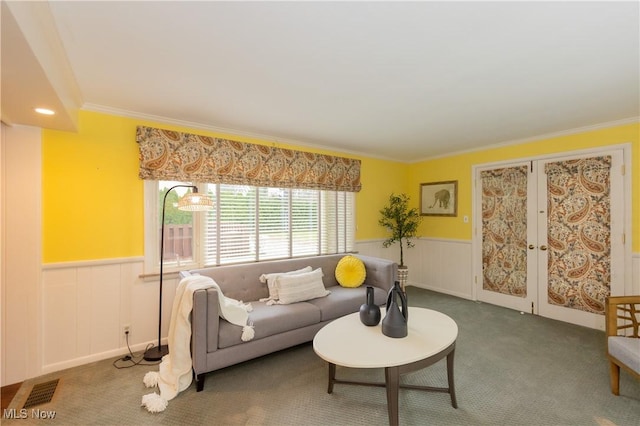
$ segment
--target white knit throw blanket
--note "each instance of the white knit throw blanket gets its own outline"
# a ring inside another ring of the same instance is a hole
[[[213,287],[217,289],[220,309],[220,316],[233,324],[243,326],[242,341],[250,341],[254,336],[254,331],[252,326],[248,324],[249,313],[252,309],[251,305],[224,296],[214,280],[207,276],[194,275],[182,279],[177,288],[172,310],[168,339],[169,353],[162,358],[158,372],[147,372],[142,382],[148,387],[158,386],[160,393],[150,393],[142,397],[142,406],[146,407],[149,412],[160,412],[165,410],[169,400],[173,399],[178,393],[188,388],[192,381],[192,364],[190,348],[191,331],[190,316],[193,304],[193,293],[197,290]]]

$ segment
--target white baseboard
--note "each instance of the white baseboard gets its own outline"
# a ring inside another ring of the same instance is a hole
[[[100,361],[111,358],[116,359],[129,354],[129,348],[123,347],[72,359],[54,364],[44,365],[42,369],[42,374],[46,374],[70,368],[76,367],[90,363]],[[149,347],[157,344],[157,340],[152,342],[141,343],[130,346],[131,352],[134,353],[145,351]],[[162,339],[161,344],[167,344],[167,339]]]
[[[430,286],[418,283],[409,283],[406,285],[419,288],[449,295],[469,300],[474,300],[467,294],[450,290],[445,288],[437,287]]]

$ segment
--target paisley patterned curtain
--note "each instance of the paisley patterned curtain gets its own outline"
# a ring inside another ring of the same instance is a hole
[[[360,160],[273,147],[153,128],[138,125],[136,138],[139,145],[140,159],[140,178],[156,180],[197,181],[270,187],[296,188],[356,192],[361,190],[360,173]]]
[[[605,156],[549,163],[545,167],[548,190],[548,303],[603,315],[605,298],[610,294],[610,228],[611,219],[610,204],[610,178],[611,156]]]
[[[526,166],[513,167],[490,170],[481,172],[482,198],[482,250],[483,272],[483,289],[503,294],[519,297],[526,297],[527,293],[527,189],[528,167]]]

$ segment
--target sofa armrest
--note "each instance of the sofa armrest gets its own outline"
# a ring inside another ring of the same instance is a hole
[[[367,285],[377,287],[382,289],[385,291],[389,291],[393,286],[396,279],[397,269],[397,264],[390,260],[374,257],[360,255],[356,255],[362,260],[365,265],[366,273],[366,278],[363,285]]]
[[[199,374],[207,372],[207,354],[218,350],[219,310],[218,291],[213,288],[204,289],[196,290],[193,295],[192,324],[191,323],[192,332],[191,343],[192,361],[195,374]]]

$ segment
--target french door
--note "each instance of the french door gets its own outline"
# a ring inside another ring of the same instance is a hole
[[[623,149],[517,162],[475,168],[476,191],[474,200],[476,208],[475,256],[476,296],[478,300],[593,328],[604,329],[604,298],[610,294],[624,294],[625,257],[624,246],[624,216]]]

